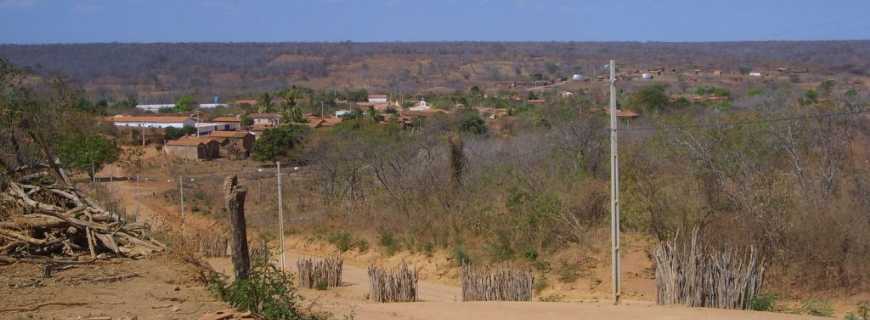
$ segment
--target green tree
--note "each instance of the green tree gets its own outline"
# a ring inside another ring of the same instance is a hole
[[[664,111],[668,107],[670,106],[670,99],[666,93],[666,85],[656,84],[642,88],[631,96],[630,101],[632,107],[654,112]]]
[[[264,92],[259,96],[257,103],[257,112],[262,113],[268,113],[274,111],[274,104],[272,95],[268,92]]]
[[[367,101],[368,97],[368,91],[365,89],[360,89],[356,90],[349,90],[346,95],[348,100],[356,102],[362,102]]]
[[[281,113],[282,117],[282,121],[286,123],[306,123],[309,121],[305,117],[300,107],[294,106],[293,107],[287,108]]]
[[[308,132],[308,128],[304,126],[294,125],[287,125],[276,128],[266,130],[263,134],[256,142],[253,149],[253,156],[255,160],[262,161],[273,161],[280,158],[289,156],[293,150],[300,146]]]
[[[484,120],[475,112],[465,112],[462,116],[460,121],[459,126],[460,131],[479,135],[483,135],[487,133],[488,129],[486,124]]]
[[[174,140],[182,137],[186,135],[190,135],[196,132],[195,128],[191,126],[186,126],[182,128],[177,128],[171,127],[164,129],[164,138],[167,140]]]
[[[175,112],[189,112],[193,110],[197,104],[192,96],[188,95],[184,95],[178,99],[175,103]]]
[[[68,168],[82,172],[87,172],[93,179],[93,174],[92,170],[99,171],[104,165],[117,160],[119,155],[119,149],[113,141],[96,134],[71,134],[65,136],[58,144],[58,154],[63,164]]]

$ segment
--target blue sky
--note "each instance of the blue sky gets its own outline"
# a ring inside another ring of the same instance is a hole
[[[208,42],[343,41],[434,41],[457,40],[508,41],[686,41],[870,39],[870,0],[623,0],[350,0],[0,0],[0,43],[155,42]]]

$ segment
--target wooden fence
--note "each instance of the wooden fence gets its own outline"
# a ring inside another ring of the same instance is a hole
[[[657,298],[657,304],[681,304],[693,307],[705,307],[735,309],[750,309],[753,298],[759,293],[762,286],[765,268],[763,259],[760,259],[756,250],[752,247],[748,251],[735,249],[723,250],[713,250],[703,245],[696,228],[687,242],[678,238],[659,244],[655,250]]]
[[[224,236],[209,236],[205,237],[194,237],[193,240],[197,245],[199,253],[206,257],[225,257],[229,256],[228,246],[229,246],[228,238]]]
[[[527,271],[503,269],[493,270],[475,268],[469,265],[462,265],[460,276],[461,280],[463,301],[531,301],[532,299],[534,277],[532,273]]]
[[[370,299],[377,302],[412,302],[417,301],[417,270],[403,262],[403,263],[396,268],[389,270],[372,265],[368,267],[368,272],[370,283]]]
[[[322,289],[340,287],[342,283],[342,277],[343,259],[339,256],[335,256],[322,259],[318,259],[305,257],[298,259],[297,263],[299,282],[299,287]]]

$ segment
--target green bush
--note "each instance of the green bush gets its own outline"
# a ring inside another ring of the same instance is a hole
[[[209,289],[221,299],[237,309],[260,315],[263,319],[272,320],[316,319],[316,317],[303,314],[299,309],[299,302],[302,298],[297,295],[296,290],[292,283],[293,274],[282,272],[270,264],[261,263],[255,265],[250,274],[249,278],[245,280],[238,280],[227,286],[218,277],[213,277],[209,284]]]
[[[401,250],[401,245],[392,232],[386,231],[380,231],[378,237],[379,245],[385,249],[385,253],[389,256],[391,256]]]
[[[754,297],[751,302],[751,309],[757,311],[774,311],[776,304],[777,296],[774,294],[761,294]]]
[[[364,239],[357,239],[354,243],[353,245],[360,253],[364,253],[368,252],[370,246],[368,241]]]
[[[452,256],[458,267],[467,264],[471,264],[472,260],[470,256],[462,245],[458,245],[453,248]]]
[[[301,144],[305,136],[308,132],[308,128],[303,126],[295,125],[289,125],[265,130],[260,138],[256,140],[253,149],[253,156],[256,161],[273,161],[280,157],[285,157],[289,155],[292,150]]]
[[[366,253],[369,249],[369,244],[367,240],[354,237],[349,231],[336,231],[338,232],[329,233],[325,240],[336,247],[341,253],[356,249],[361,253]],[[322,239],[323,237],[317,234],[314,238]]]
[[[834,311],[830,301],[818,299],[810,299],[803,302],[801,306],[801,312],[814,316],[832,317]]]
[[[185,126],[182,128],[178,128],[170,127],[165,129],[164,134],[164,138],[167,140],[175,140],[182,137],[186,135],[190,135],[196,132],[196,129],[192,126]]]
[[[349,232],[345,231],[340,231],[331,234],[327,239],[328,242],[336,246],[336,247],[341,253],[348,251],[353,248],[354,240],[353,236]]]
[[[459,124],[460,131],[473,134],[480,135],[485,135],[488,131],[486,123],[476,112],[464,112]]]
[[[486,243],[484,248],[492,260],[496,262],[508,261],[514,258],[515,254],[510,237],[509,236],[506,231],[498,231],[495,238]]]

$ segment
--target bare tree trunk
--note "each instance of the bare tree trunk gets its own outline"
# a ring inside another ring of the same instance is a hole
[[[246,225],[244,213],[244,206],[247,191],[242,187],[238,185],[238,177],[234,175],[226,178],[224,185],[226,208],[229,213],[232,237],[231,248],[232,261],[236,280],[248,279],[250,268],[250,260],[246,232]]]

